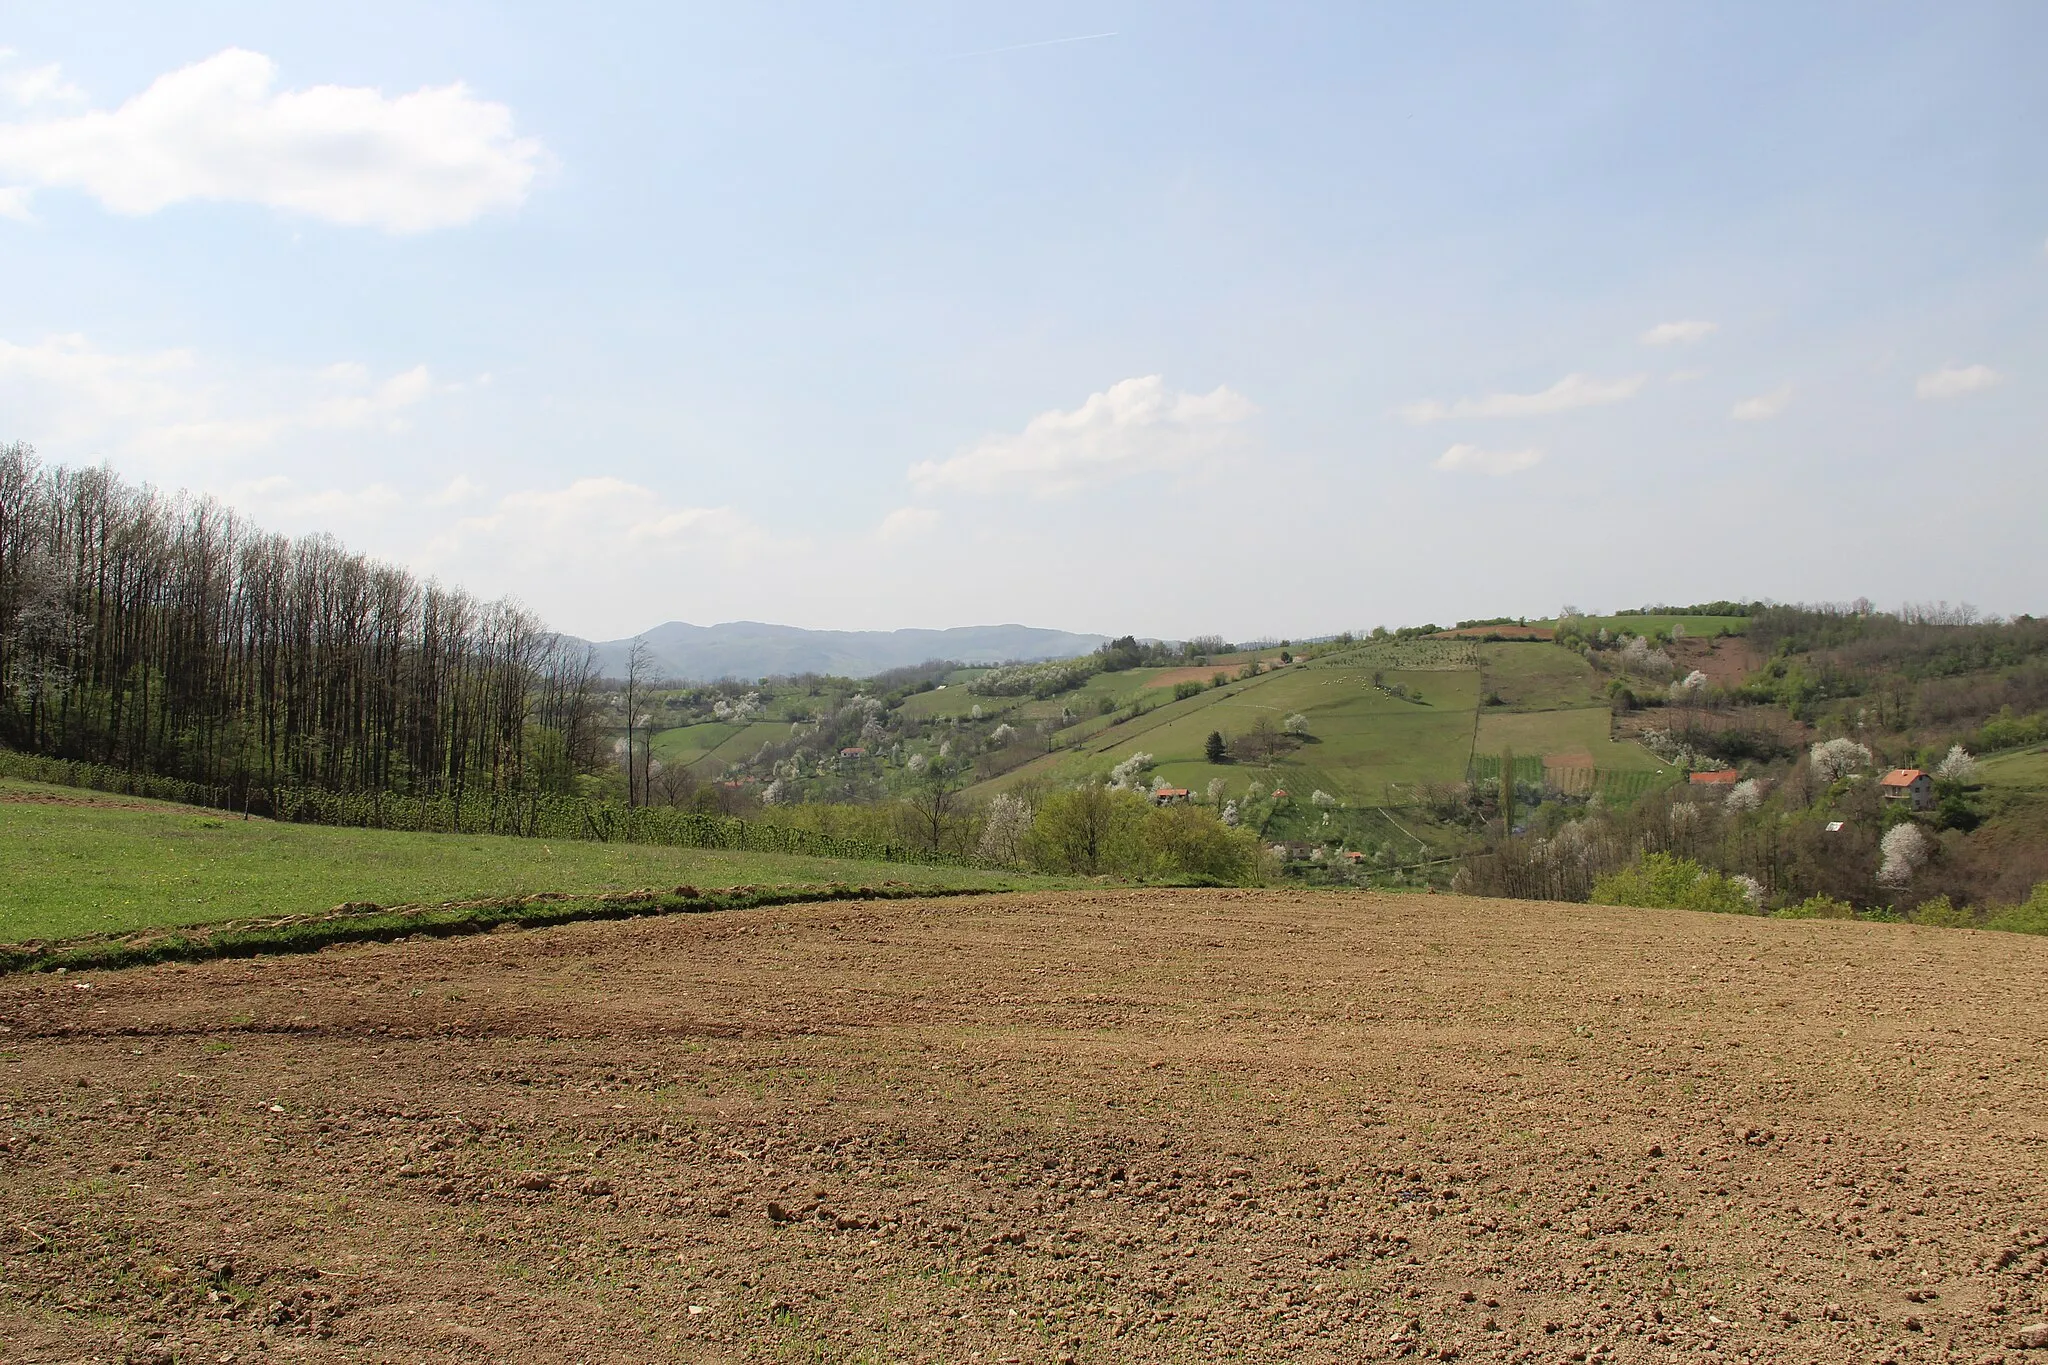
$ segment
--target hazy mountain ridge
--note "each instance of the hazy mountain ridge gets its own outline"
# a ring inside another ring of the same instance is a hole
[[[936,658],[976,663],[1063,658],[1091,652],[1108,637],[1012,624],[886,631],[813,630],[741,620],[709,626],[670,621],[635,637],[594,643],[601,671],[608,676],[623,677],[634,638],[644,640],[654,652],[653,673],[665,678],[711,682],[723,678],[746,679],[813,672],[858,678]]]

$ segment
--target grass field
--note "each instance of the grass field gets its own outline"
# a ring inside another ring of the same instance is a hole
[[[1480,716],[1475,752],[1492,756],[1509,747],[1519,755],[1587,755],[1593,766],[1603,770],[1653,772],[1669,766],[1638,744],[1613,742],[1609,738],[1610,714],[1605,706],[1572,710],[1525,713],[1489,711]]]
[[[1589,633],[1603,627],[1614,633],[1625,633],[1637,635],[1669,630],[1673,625],[1682,625],[1687,634],[1696,637],[1711,637],[1725,630],[1730,634],[1741,634],[1747,631],[1750,620],[1746,617],[1731,617],[1651,614],[1645,615],[1582,617],[1583,629]],[[1553,619],[1530,624],[1553,627],[1557,624]]]
[[[1981,760],[1981,780],[1988,785],[2032,789],[2048,789],[2048,747],[2036,747]]]
[[[68,936],[322,910],[353,900],[392,904],[562,891],[589,892],[695,884],[709,887],[747,884],[898,881],[935,886],[1013,886],[1050,884],[1040,878],[967,869],[576,841],[555,843],[494,836],[426,835],[239,820],[206,810],[0,779],[0,942]]]
[[[1594,669],[1579,654],[1550,644],[1481,644],[1480,663],[1483,690],[1497,693],[1509,710],[1530,711],[1584,706],[1595,702],[1602,683]]]
[[[716,776],[728,763],[751,757],[766,743],[787,738],[790,733],[789,721],[755,721],[745,723],[709,722],[656,732],[651,741],[652,756],[666,764],[681,762],[702,777]]]

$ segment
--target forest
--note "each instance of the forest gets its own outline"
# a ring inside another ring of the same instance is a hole
[[[260,531],[217,502],[134,486],[104,468],[44,468],[27,445],[0,446],[0,743],[28,752],[226,789],[239,805],[287,786],[465,800],[493,792],[565,792],[602,751],[596,671],[586,648],[569,646],[529,613],[508,602],[488,602],[348,551],[329,536],[290,538]]]

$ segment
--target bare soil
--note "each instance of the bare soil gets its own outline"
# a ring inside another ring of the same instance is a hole
[[[0,1352],[6,1361],[977,1360],[2025,1361],[2021,1333],[2048,1315],[2048,941],[1967,931],[1472,900],[1276,891],[1110,891],[788,907],[330,950],[313,956],[0,980]]]

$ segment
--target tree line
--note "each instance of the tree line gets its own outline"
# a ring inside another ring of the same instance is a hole
[[[461,802],[499,792],[572,792],[576,773],[599,763],[606,740],[595,660],[511,601],[488,602],[347,550],[329,535],[290,537],[262,532],[218,502],[130,484],[105,468],[44,467],[26,444],[0,446],[0,743],[35,753],[228,788],[250,803],[288,785],[340,792],[380,791]]]

